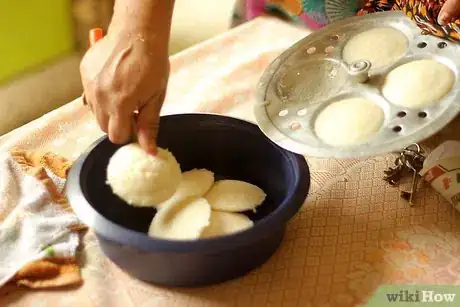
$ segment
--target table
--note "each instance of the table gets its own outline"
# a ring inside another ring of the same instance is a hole
[[[394,160],[392,154],[364,159],[343,160],[307,158],[312,174],[311,192],[301,212],[289,223],[286,237],[280,249],[265,265],[242,278],[219,285],[198,289],[169,289],[147,284],[131,278],[104,257],[93,234],[87,232],[80,256],[83,268],[84,285],[80,288],[55,291],[16,291],[0,298],[0,306],[73,306],[134,307],[149,306],[277,306],[355,306],[364,301],[380,284],[460,284],[460,218],[454,209],[429,187],[422,188],[416,197],[417,207],[411,208],[398,197],[400,189],[388,186],[382,179],[383,172]],[[252,120],[253,90],[265,67],[284,49],[309,33],[276,20],[264,16],[220,36],[183,52],[172,58],[172,73],[163,114],[194,112],[215,112]],[[14,146],[35,150],[52,151],[73,160],[102,134],[88,110],[77,99],[0,139],[0,150],[6,150]],[[445,139],[459,139],[460,123],[458,119],[440,133],[422,145],[430,150]]]

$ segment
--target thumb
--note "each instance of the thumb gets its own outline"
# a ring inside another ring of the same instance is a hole
[[[147,152],[152,155],[156,155],[157,151],[157,144],[156,142],[159,129],[160,113],[163,102],[165,95],[164,91],[160,96],[154,96],[139,112],[137,119],[138,139],[139,145]]]
[[[458,0],[447,0],[443,5],[441,10],[438,16],[438,23],[441,25],[445,25],[460,17],[460,1]]]

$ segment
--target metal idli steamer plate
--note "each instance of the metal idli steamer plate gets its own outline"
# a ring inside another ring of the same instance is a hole
[[[420,29],[401,12],[383,12],[339,21],[309,35],[291,47],[270,64],[260,80],[256,91],[257,103],[255,107],[255,117],[260,128],[269,138],[280,146],[294,152],[308,156],[347,158],[377,155],[399,150],[414,142],[418,142],[431,136],[448,124],[460,112],[460,79],[458,78],[460,66],[460,45],[431,36],[423,35]],[[418,59],[435,59],[451,68],[455,75],[455,82],[450,92],[437,103],[421,109],[410,109],[396,106],[384,98],[379,87],[371,80],[379,80],[399,65]],[[316,135],[314,129],[314,120],[323,108],[334,101],[350,97],[359,97],[368,98],[381,107],[385,116],[383,124],[378,132],[361,144],[347,147],[333,147],[321,141]],[[407,37],[408,44],[406,54],[385,67],[369,68],[369,62],[347,63],[342,59],[342,51],[348,40],[356,35],[371,28],[391,27],[398,30]],[[363,83],[364,78],[370,80]]]

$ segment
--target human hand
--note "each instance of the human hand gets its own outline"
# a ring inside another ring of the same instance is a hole
[[[107,36],[101,39],[92,46],[85,55],[80,66],[81,76],[86,100],[95,116],[101,129],[108,134],[110,141],[117,144],[125,143],[136,131],[139,144],[143,149],[152,154],[156,154],[156,138],[159,126],[159,115],[165,97],[169,71],[169,64],[167,48],[161,48],[155,41],[155,37],[144,36],[140,34],[134,35],[119,28],[109,31]]]
[[[460,18],[460,0],[447,0],[443,5],[438,17],[438,23],[441,25],[445,25],[452,22],[457,19]]]

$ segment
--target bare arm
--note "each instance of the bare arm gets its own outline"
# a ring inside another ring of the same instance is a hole
[[[174,5],[174,0],[116,0],[112,20],[109,28],[109,32],[121,32],[126,31],[129,36],[141,38],[150,43],[154,43],[159,51],[163,52],[167,52],[168,41],[169,42],[171,22]]]
[[[156,138],[159,126],[159,114],[166,94],[166,90],[169,73],[169,65],[168,46],[174,0],[116,0],[112,19],[107,35],[88,50],[80,66],[82,81],[88,103],[98,122],[101,129],[108,134],[110,141],[119,144],[126,143],[136,128],[139,144],[148,152],[156,154]],[[138,109],[139,115],[135,118],[134,113]]]
[[[445,25],[453,22],[459,18],[460,16],[460,1],[458,0],[447,0],[442,7],[442,8],[438,17],[438,23],[441,25]]]

